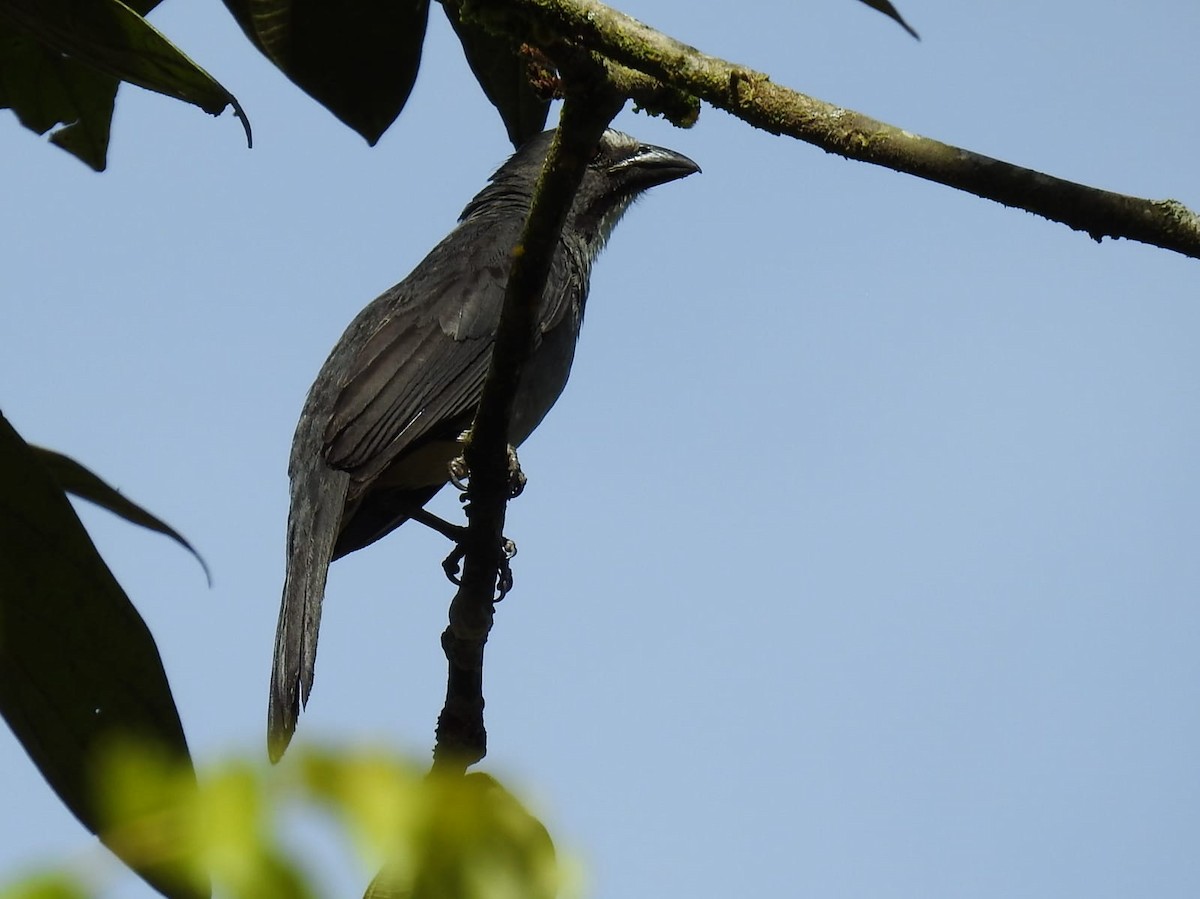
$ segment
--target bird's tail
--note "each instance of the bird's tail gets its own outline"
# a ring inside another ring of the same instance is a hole
[[[328,468],[314,452],[305,460],[294,459],[291,488],[292,492],[287,535],[287,568],[276,635],[268,708],[268,752],[273,763],[281,758],[294,732],[301,707],[307,700],[313,684],[316,651],[322,604],[328,569],[337,539],[350,478],[346,473]]]

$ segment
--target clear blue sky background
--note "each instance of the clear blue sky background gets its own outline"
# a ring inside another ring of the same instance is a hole
[[[1187,897],[1200,896],[1200,263],[1138,244],[1104,242],[940,186],[837,158],[707,109],[689,133],[625,112],[618,126],[694,157],[704,174],[657,190],[627,216],[598,267],[571,386],[521,456],[531,485],[510,511],[508,532],[519,544],[516,591],[502,604],[487,652],[489,770],[524,792],[562,844],[585,860],[591,897]],[[240,125],[132,88],[120,93],[108,173],[99,176],[1,116],[4,328],[0,328],[0,407],[27,439],[70,453],[185,532],[214,568],[210,591],[193,560],[161,538],[85,509],[85,522],[157,637],[197,760],[264,754],[266,685],[282,574],[288,445],[303,396],[326,354],[358,308],[410,271],[509,151],[499,122],[476,89],[438,7],[410,107],[373,150],[260,59],[219,4],[168,1],[153,19],[240,97],[254,124],[256,148],[245,149]],[[703,50],[767,70],[777,81],[920,133],[1087,184],[1200,207],[1197,94],[1200,6],[1175,0],[1136,4],[1017,0],[992,5],[903,0],[922,43],[853,0],[709,5],[643,0],[624,9]],[[373,741],[426,757],[444,690],[442,540],[411,527],[333,567],[314,692],[298,740],[346,744]],[[87,853],[91,840],[59,804],[6,730],[0,733],[0,870]],[[367,876],[344,861],[322,868],[332,894],[355,895]]]

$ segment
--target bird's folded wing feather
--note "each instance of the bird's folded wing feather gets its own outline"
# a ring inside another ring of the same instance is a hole
[[[502,308],[510,256],[507,246],[499,250],[495,234],[482,234],[470,245],[481,256],[464,266],[462,258],[450,258],[440,244],[408,278],[376,300],[360,317],[377,321],[379,325],[364,336],[341,373],[342,387],[334,400],[325,434],[325,461],[333,468],[348,471],[357,482],[372,481],[408,448],[427,435],[453,437],[446,429],[465,426],[479,401]],[[553,292],[542,300],[539,335],[560,322],[570,303],[563,291]],[[476,249],[485,243],[491,253]]]

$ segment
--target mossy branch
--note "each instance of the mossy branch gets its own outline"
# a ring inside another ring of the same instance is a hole
[[[924,178],[1057,221],[1094,238],[1124,237],[1200,259],[1200,217],[1176,200],[1149,200],[1098,189],[1018,166],[924,137],[775,84],[766,74],[703,53],[595,0],[505,0],[502,6],[508,16],[519,15],[530,33],[559,35],[676,90],[693,95],[761,129],[805,141],[828,152]],[[497,6],[479,0],[480,6]]]

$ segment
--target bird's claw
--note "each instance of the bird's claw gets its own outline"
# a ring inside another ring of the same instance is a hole
[[[501,601],[512,588],[514,584],[514,577],[510,562],[517,553],[517,547],[514,541],[508,538],[503,538],[501,544],[501,557],[499,561],[499,573],[497,583],[497,595],[495,602]],[[460,570],[466,551],[461,543],[457,543],[453,551],[442,562],[443,569],[448,579],[456,585],[461,585]]]
[[[506,537],[501,540],[501,557],[499,563],[499,572],[497,586],[498,595],[495,602],[503,600],[514,584],[514,576],[510,562],[517,553],[517,546],[514,541]]]
[[[508,445],[507,450],[508,474],[508,493],[510,499],[518,497],[523,491],[527,483],[527,478],[522,471],[516,451],[512,445]],[[457,455],[448,464],[448,474],[449,482],[461,493],[465,494],[468,489],[467,482],[470,472],[464,455]],[[460,443],[464,442],[465,434],[458,439]]]
[[[456,585],[461,585],[461,579],[459,576],[460,564],[466,553],[461,544],[456,544],[454,550],[443,560],[442,565],[445,574],[448,579]]]
[[[514,585],[514,575],[508,559],[512,557],[505,556],[501,561],[500,564],[497,582],[497,596],[494,602],[501,602]]]
[[[522,470],[515,448],[511,444],[507,446],[508,460],[508,480],[509,498],[516,498],[522,493],[526,485],[527,479]]]
[[[460,455],[452,459],[448,464],[449,480],[452,485],[459,491],[465,494],[468,488],[466,482],[469,475],[469,470],[464,456]]]

